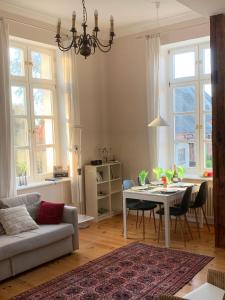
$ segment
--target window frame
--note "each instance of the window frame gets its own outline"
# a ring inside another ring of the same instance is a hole
[[[213,169],[211,168],[205,168],[205,148],[206,140],[204,134],[204,117],[207,113],[204,112],[204,97],[203,90],[204,84],[211,84],[211,73],[207,74],[202,73],[204,72],[203,50],[210,48],[209,42],[202,42],[204,43],[199,43],[185,46],[172,48],[168,51],[169,67],[169,92],[170,110],[171,138],[171,144],[170,146],[172,150],[171,153],[171,163],[174,164],[176,160],[176,153],[175,146],[178,142],[175,137],[175,115],[191,115],[191,112],[177,113],[174,108],[174,97],[173,92],[176,87],[181,87],[196,86],[196,108],[195,113],[196,126],[195,130],[196,152],[195,156],[196,158],[196,167],[192,167],[186,168],[189,174],[203,173],[205,171]],[[177,54],[184,53],[192,50],[196,51],[195,52],[196,61],[195,62],[196,76],[176,79],[174,79],[174,56]]]
[[[26,115],[28,126],[28,146],[21,146],[17,147],[14,142],[14,152],[16,158],[16,149],[29,149],[29,161],[30,173],[27,177],[28,182],[40,181],[53,175],[53,171],[49,173],[38,174],[36,170],[37,166],[36,160],[37,161],[35,153],[36,153],[38,149],[43,148],[53,147],[54,155],[53,161],[53,165],[57,165],[60,160],[60,156],[58,118],[58,102],[56,90],[56,54],[54,49],[48,48],[34,44],[31,42],[16,41],[14,37],[10,38],[9,48],[13,47],[18,48],[23,50],[24,58],[24,76],[14,76],[10,74],[10,86],[24,86],[26,93],[26,103],[27,115]],[[33,88],[37,88],[50,89],[52,92],[52,116],[40,116],[41,119],[53,119],[53,145],[44,144],[38,147],[35,142],[35,120],[38,117],[34,115],[33,92]],[[31,52],[35,51],[48,54],[51,58],[52,79],[38,79],[32,77],[32,71]],[[23,118],[23,116],[17,116],[12,113],[12,117],[13,123],[15,118]],[[18,176],[17,178],[16,178],[18,183]]]

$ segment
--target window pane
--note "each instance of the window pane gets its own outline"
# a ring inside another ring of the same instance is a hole
[[[33,90],[34,109],[34,113],[35,115],[44,116],[48,116],[53,114],[52,101],[52,91],[47,89],[43,89],[35,88]]]
[[[196,107],[196,95],[195,86],[187,86],[185,87],[178,87],[174,88],[174,108],[175,112],[194,112]]]
[[[195,52],[193,51],[189,51],[191,52],[188,52],[177,54],[174,55],[174,79],[184,78],[187,77],[191,77],[195,76]]]
[[[204,49],[203,52],[203,73],[206,74],[210,74],[211,72],[211,52],[209,48],[208,49]]]
[[[23,76],[25,75],[24,68],[24,54],[23,49],[17,48],[11,48],[10,46],[10,74],[14,76]]]
[[[206,143],[205,146],[205,168],[210,168],[211,170],[212,166],[212,144],[210,143]]]
[[[51,58],[52,57],[47,54],[34,51],[31,52],[32,66],[32,76],[33,78],[42,79],[52,79],[52,73]]]
[[[35,119],[35,136],[36,144],[40,145],[47,144],[53,144],[53,121],[50,119]]]
[[[175,161],[178,166],[183,166],[187,168],[194,167],[196,167],[196,148],[194,143],[180,143],[175,145]]]
[[[204,116],[204,133],[205,139],[210,139],[211,141],[212,137],[212,115],[210,114],[208,114]]]
[[[203,87],[203,94],[204,106],[204,110],[207,111],[211,111],[212,109],[212,95],[211,84],[204,84]]]
[[[20,86],[11,86],[12,107],[12,108],[14,116],[15,115],[25,115],[27,114],[26,105],[26,92],[24,87]]]
[[[36,154],[36,160],[37,166],[36,164],[37,172],[39,175],[42,174],[51,173],[53,172],[54,158],[54,152],[53,148],[48,148],[46,149],[37,151]]]
[[[195,130],[196,126],[195,117],[192,115],[176,115],[175,118],[175,139],[178,141],[187,142],[191,140],[195,139]]]
[[[28,146],[28,129],[27,120],[25,119],[20,118],[16,118],[15,120],[14,118],[14,142],[15,146]]]
[[[30,175],[30,165],[29,154],[29,150],[27,149],[17,149],[16,152],[16,175],[17,177],[23,174],[24,174],[25,171],[28,176]]]

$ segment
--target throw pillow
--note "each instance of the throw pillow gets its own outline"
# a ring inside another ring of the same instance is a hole
[[[2,225],[7,235],[14,235],[22,232],[31,230],[39,228],[39,227],[32,218],[29,214],[27,210],[25,205],[20,205],[22,206],[12,207],[13,208],[0,209],[0,222]]]
[[[40,202],[40,194],[38,193],[28,193],[30,194],[25,194],[14,197],[2,199],[0,199],[0,209],[3,208],[7,208],[19,206],[25,204],[28,211],[32,218],[33,218],[35,221],[37,212]]]
[[[43,201],[41,201],[38,212],[37,213],[37,218],[36,220],[38,224],[59,224],[62,220],[64,208],[64,203],[55,203]]]

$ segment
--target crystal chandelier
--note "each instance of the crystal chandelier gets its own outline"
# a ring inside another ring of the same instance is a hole
[[[95,25],[92,34],[87,33],[87,11],[85,5],[85,0],[82,0],[83,10],[83,21],[81,25],[83,29],[83,33],[78,34],[75,26],[76,18],[76,14],[74,10],[72,17],[72,27],[70,31],[72,34],[72,41],[68,46],[64,46],[62,42],[62,38],[60,34],[61,25],[61,21],[59,18],[57,28],[57,33],[55,37],[59,48],[62,51],[67,51],[74,47],[75,54],[79,54],[85,57],[85,60],[89,56],[94,54],[96,49],[97,48],[106,53],[110,51],[113,43],[113,39],[115,35],[114,30],[114,20],[112,16],[110,18],[110,28],[109,39],[108,44],[105,44],[99,40],[98,35],[99,30],[98,23],[98,12],[96,9],[94,13]]]

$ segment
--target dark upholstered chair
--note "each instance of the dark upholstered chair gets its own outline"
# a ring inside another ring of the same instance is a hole
[[[183,228],[181,220],[181,216],[184,216],[184,225],[186,222],[188,229],[189,233],[192,239],[192,235],[191,231],[186,215],[191,201],[192,191],[192,186],[186,189],[182,198],[182,200],[179,206],[175,207],[170,207],[170,216],[174,216],[176,219],[176,225],[177,223],[177,219],[179,223],[181,228],[185,246],[186,246],[186,241],[184,228]],[[160,230],[162,223],[162,217],[164,214],[164,208],[163,208],[156,212],[158,213],[160,217],[158,235],[158,242],[160,238]]]
[[[131,199],[127,198],[127,205],[128,213],[129,215],[129,211],[134,210],[132,211],[137,211],[136,224],[136,228],[138,224],[138,220],[139,212],[140,210],[142,213],[143,231],[143,236],[145,239],[145,219],[144,217],[145,211],[153,211],[153,216],[155,229],[156,231],[156,227],[154,209],[158,206],[152,202],[148,201],[144,201],[137,199]],[[123,181],[123,188],[124,190],[129,189],[134,186],[135,186],[134,181],[126,179],[126,180]]]

